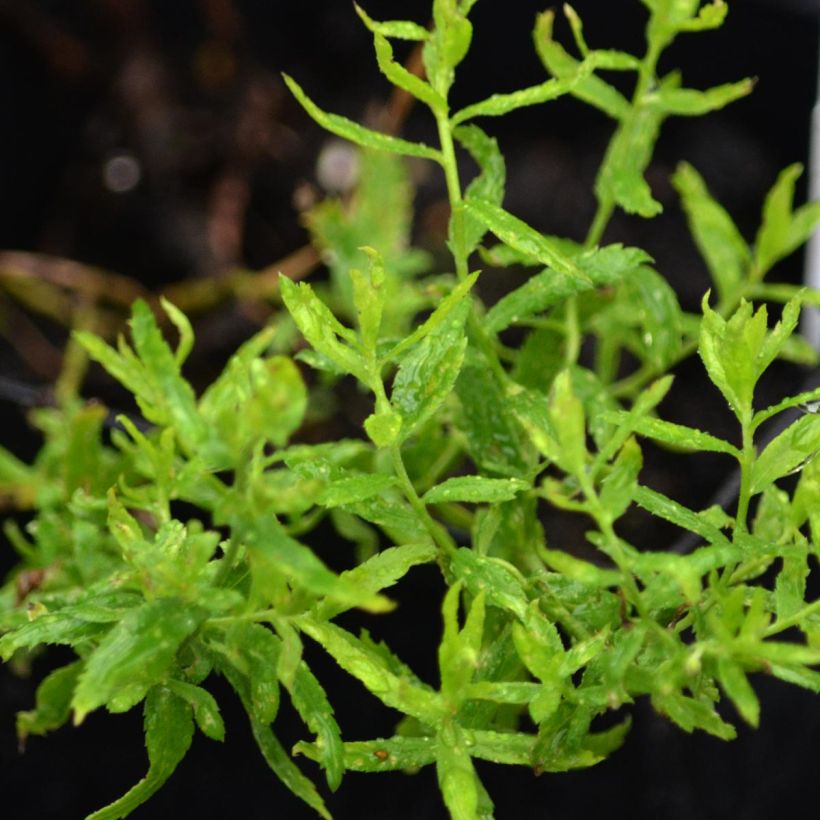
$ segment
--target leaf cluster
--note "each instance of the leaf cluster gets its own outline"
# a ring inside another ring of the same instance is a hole
[[[331,816],[316,785],[293,760],[298,754],[319,764],[332,791],[349,771],[378,772],[435,766],[443,799],[453,818],[492,817],[492,801],[475,770],[474,759],[556,773],[593,765],[615,751],[628,733],[629,718],[602,730],[597,719],[642,697],[681,728],[730,739],[736,730],[721,702],[728,699],[741,720],[757,726],[760,708],[750,677],[760,672],[820,692],[820,602],[807,600],[807,579],[820,553],[820,416],[806,413],[765,442],[760,427],[820,398],[816,389],[760,409],[754,387],[777,358],[815,363],[814,353],[794,335],[802,303],[818,303],[818,295],[764,281],[771,268],[805,241],[820,219],[818,204],[793,208],[798,165],[785,169],[766,199],[757,237],[749,244],[695,169],[682,163],[672,178],[716,293],[697,314],[682,311],[674,291],[642,249],[600,243],[615,208],[650,219],[660,211],[645,175],[665,118],[706,114],[750,92],[748,79],[701,91],[684,87],[679,73],[657,76],[658,58],[677,36],[721,26],[728,8],[722,0],[648,0],[645,54],[590,48],[575,10],[564,8],[574,42],[571,51],[554,39],[554,12],[539,14],[532,37],[548,77],[541,83],[450,110],[449,93],[472,39],[471,0],[434,0],[431,29],[403,20],[375,21],[357,6],[385,77],[431,111],[440,140],[435,147],[382,133],[321,109],[291,77],[285,82],[313,120],[362,149],[362,181],[350,201],[328,200],[313,208],[306,222],[331,274],[325,285],[279,280],[282,309],[272,324],[240,347],[208,390],[198,396],[182,372],[195,338],[188,319],[169,302],[162,305],[179,338],[171,346],[147,303],[134,304],[129,335],[112,344],[86,331],[75,334],[78,345],[133,394],[145,425],[126,415],[107,433],[105,409],[73,398],[33,416],[45,442],[33,465],[0,451],[0,484],[8,497],[33,514],[26,528],[5,527],[21,561],[0,592],[0,656],[20,664],[50,643],[70,646],[77,658],[39,683],[34,709],[17,715],[20,738],[45,733],[100,708],[119,713],[142,705],[149,766],[145,779],[91,818],[122,818],[161,787],[187,752],[195,729],[219,742],[226,731],[208,681],[224,677],[243,705],[260,752],[282,783],[323,817]],[[587,237],[571,239],[544,234],[504,208],[505,162],[496,139],[475,123],[567,95],[599,110],[615,124],[593,191],[599,207]],[[339,616],[355,607],[375,617],[395,607],[388,590],[420,564],[436,564],[448,588],[442,600],[437,687],[426,683],[388,647],[345,627]],[[737,504],[696,511],[643,482],[643,451],[663,447],[672,459],[717,452],[740,474]],[[372,696],[398,713],[393,737],[347,740],[334,717],[333,697],[303,657],[305,642],[316,643]],[[430,258],[411,246],[412,187],[403,156],[437,163],[448,182],[452,271],[429,273]],[[675,391],[670,369],[695,351],[738,422],[733,441],[663,418],[663,401]],[[338,385],[355,381],[370,407],[360,430],[318,442],[302,434]],[[623,537],[622,518],[637,513],[663,520],[697,537],[699,546],[688,553],[640,549]],[[526,281],[490,306],[483,303],[475,263],[533,269]],[[315,534],[323,521],[356,550],[349,569],[337,573],[320,557]],[[274,727],[282,698],[288,698],[312,736],[288,752]],[[422,47],[424,77],[410,72],[394,57],[393,40],[415,41]],[[575,513],[590,528],[576,544],[550,519],[552,509]],[[612,71],[635,79],[631,99],[604,78]],[[478,170],[464,186],[455,153],[464,150]],[[771,328],[766,301],[786,303]],[[509,345],[509,328],[523,332],[521,345]]]

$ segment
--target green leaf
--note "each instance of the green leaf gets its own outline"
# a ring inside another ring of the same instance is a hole
[[[382,72],[392,84],[406,91],[413,97],[429,106],[433,112],[444,113],[447,107],[446,101],[439,92],[419,77],[406,69],[393,59],[393,50],[388,40],[380,33],[374,31],[374,44],[379,67]]]
[[[241,539],[246,545],[252,572],[260,588],[264,588],[266,578],[284,575],[296,584],[316,595],[328,597],[350,606],[356,606],[372,612],[382,612],[392,610],[392,603],[382,596],[364,593],[355,586],[343,580],[329,569],[310,549],[289,536],[273,516],[261,516],[255,520],[237,520],[234,524]]]
[[[484,593],[488,605],[497,607],[512,612],[521,620],[525,620],[528,603],[527,595],[522,585],[522,578],[508,563],[500,559],[480,555],[473,550],[465,548],[459,548],[452,557],[450,567],[456,578],[462,581],[465,588],[474,596]]]
[[[165,297],[160,296],[160,305],[176,328],[179,335],[179,343],[175,353],[175,358],[177,365],[181,367],[189,356],[194,344],[194,337],[192,325],[185,314]]]
[[[435,725],[442,716],[444,710],[439,695],[425,686],[415,684],[393,673],[380,654],[375,652],[350,633],[333,624],[318,621],[302,615],[295,622],[299,629],[319,643],[343,669],[356,678],[374,695],[386,705],[413,716],[426,723]]]
[[[793,164],[782,171],[772,189],[767,195],[763,210],[761,226],[756,237],[755,246],[755,267],[757,275],[762,277],[779,261],[789,255],[806,241],[820,222],[820,202],[810,203],[794,211],[793,204],[795,183],[804,170],[800,164]]]
[[[364,422],[364,427],[369,437],[378,448],[386,448],[398,441],[403,425],[403,419],[401,415],[391,410],[377,412],[367,417]]]
[[[487,116],[503,116],[517,109],[544,103],[569,93],[577,81],[590,71],[591,67],[581,64],[577,75],[563,79],[550,79],[540,84],[509,93],[497,93],[479,102],[466,106],[451,117],[451,125],[456,126],[476,117]]]
[[[442,325],[465,298],[478,278],[479,272],[471,273],[455,287],[439,304],[430,316],[408,336],[391,349],[383,358],[385,362],[398,360],[404,353]]]
[[[700,252],[704,258],[721,299],[729,299],[743,280],[751,264],[751,251],[729,214],[710,194],[703,180],[693,167],[681,162],[674,175],[672,181],[681,197],[691,231]]]
[[[630,430],[648,438],[690,451],[697,452],[705,451],[723,453],[740,458],[740,451],[728,442],[695,428],[655,418],[645,416],[638,418],[634,418],[628,425]],[[604,418],[616,424],[625,423],[631,414],[625,411],[606,411]]]
[[[703,517],[671,499],[647,487],[639,486],[636,491],[634,498],[637,504],[649,512],[684,529],[698,534],[710,543],[728,546],[728,540],[718,528],[711,524]]]
[[[385,270],[381,256],[374,248],[364,247],[360,249],[369,256],[369,269],[366,276],[356,269],[349,270],[353,288],[353,299],[356,309],[362,345],[365,350],[375,352],[382,320],[385,297]]]
[[[640,107],[631,111],[621,124],[610,142],[596,181],[595,192],[600,202],[616,204],[629,213],[648,218],[654,217],[664,209],[652,196],[651,190],[644,177],[644,173],[650,162],[655,144],[659,136],[664,113],[656,109]]]
[[[468,151],[479,167],[480,173],[470,183],[465,190],[464,197],[468,199],[480,199],[500,206],[503,200],[506,176],[506,167],[504,158],[495,139],[490,137],[475,125],[456,127],[452,133],[460,144]],[[486,232],[485,225],[468,214],[464,214],[464,254],[468,257],[476,248],[482,240]]]
[[[301,662],[297,669],[293,684],[289,690],[293,705],[306,724],[317,736],[316,747],[319,752],[318,761],[325,770],[328,785],[333,792],[340,786],[344,771],[344,754],[339,727],[335,720],[333,710],[328,701],[324,689],[305,663]]]
[[[343,572],[340,577],[353,584],[362,590],[374,593],[391,586],[403,577],[412,567],[434,561],[438,554],[433,544],[422,544],[406,544],[385,549],[370,558],[355,568]],[[316,617],[320,620],[329,620],[346,609],[344,605],[325,599],[316,607]]]
[[[760,708],[759,701],[747,678],[745,671],[741,665],[728,657],[722,657],[718,659],[717,666],[718,679],[722,688],[733,703],[744,720],[756,729],[759,724]]]
[[[154,686],[148,693],[145,703],[144,718],[145,742],[149,760],[149,767],[147,775],[121,798],[89,816],[86,820],[118,820],[125,817],[145,802],[162,787],[187,753],[193,736],[192,709],[186,701],[178,697],[165,686]]]
[[[387,490],[398,485],[395,477],[382,474],[357,474],[348,476],[329,483],[316,499],[318,504],[330,508],[358,502],[383,493]]]
[[[34,710],[17,712],[16,725],[19,742],[23,745],[28,735],[43,735],[64,725],[69,717],[73,693],[82,665],[81,661],[76,661],[53,671],[44,678],[37,688]]]
[[[719,389],[740,421],[747,422],[751,419],[754,387],[758,379],[776,355],[777,349],[781,345],[785,327],[767,343],[767,312],[764,304],[753,315],[751,303],[743,301],[728,321],[709,308],[707,293],[701,304],[704,312],[699,341],[699,353],[711,380]]]
[[[516,421],[507,404],[507,398],[481,354],[469,350],[455,386],[462,412],[455,422],[466,436],[469,451],[476,462],[483,469],[504,475],[519,477],[526,473],[526,464],[523,453],[524,441]]]
[[[0,637],[0,658],[7,662],[19,649],[33,648],[41,644],[53,644],[74,646],[81,645],[105,632],[106,626],[75,617],[64,611],[40,614],[32,613],[33,620],[24,624]]]
[[[309,99],[300,86],[288,74],[282,74],[285,82],[290,90],[309,115],[321,126],[332,133],[366,148],[388,151],[399,154],[424,158],[441,162],[440,152],[424,144],[411,142],[366,128],[342,116],[325,112]]]
[[[585,414],[582,403],[573,392],[571,374],[568,368],[557,375],[553,383],[549,407],[549,413],[556,439],[556,448],[551,457],[563,470],[572,475],[578,475],[584,472],[587,458]]]
[[[475,820],[478,816],[479,795],[480,785],[477,774],[473,766],[467,744],[460,727],[453,721],[446,721],[441,727],[437,735],[436,752],[436,767],[439,786],[446,806],[453,820]]]
[[[343,371],[351,374],[368,386],[372,379],[368,368],[361,355],[348,345],[355,343],[355,333],[340,323],[307,283],[296,284],[286,277],[280,274],[280,289],[284,303],[306,340],[320,353],[326,356]]]
[[[376,21],[369,17],[366,13],[358,4],[354,3],[355,10],[366,26],[371,32],[380,34],[384,37],[415,41],[426,41],[431,33],[425,28],[413,22],[404,20]]]
[[[110,630],[87,660],[78,680],[72,701],[75,724],[79,724],[89,712],[103,705],[114,711],[123,711],[141,700],[149,689],[160,681],[174,660],[182,642],[193,634],[203,621],[205,614],[200,608],[177,599],[162,598],[144,604],[127,612],[119,622]]]
[[[474,598],[468,611],[463,629],[459,629],[458,610],[462,587],[461,582],[456,582],[446,593],[442,608],[444,631],[438,650],[442,694],[451,703],[454,710],[461,704],[466,696],[466,689],[476,672],[483,633],[485,617],[484,594],[480,593]]]
[[[173,427],[186,448],[192,450],[207,437],[207,429],[196,408],[196,400],[192,388],[180,373],[180,363],[164,339],[151,309],[143,300],[137,300],[132,307],[132,315],[129,322],[134,351],[121,338],[117,352],[91,333],[79,331],[75,333],[75,338],[97,362],[134,394],[143,416],[149,421],[158,425]],[[183,335],[181,352],[188,342]]]
[[[301,772],[288,755],[268,725],[255,720],[251,720],[251,726],[255,741],[269,767],[290,791],[314,809],[319,815],[327,820],[331,820],[331,816],[313,783]]]
[[[395,736],[390,738],[344,743],[344,765],[346,770],[364,772],[380,772],[401,770],[413,771],[435,762],[437,746],[435,737],[415,737]],[[315,745],[301,742],[296,744],[295,750],[318,762],[318,751]]]
[[[208,691],[201,687],[175,679],[169,679],[164,684],[173,694],[190,704],[197,725],[206,736],[214,740],[220,741],[224,740],[225,728],[216,700]]]
[[[746,79],[741,81],[717,86],[704,91],[679,88],[665,88],[654,94],[648,95],[645,99],[646,104],[659,107],[666,115],[693,116],[700,116],[719,109],[751,93],[754,87],[754,80]]]
[[[512,324],[539,313],[571,296],[599,287],[609,286],[634,272],[648,258],[644,252],[634,248],[624,248],[618,244],[571,255],[590,278],[584,279],[561,273],[551,268],[529,278],[525,284],[502,297],[490,310],[485,318],[485,326],[493,332],[500,332]]]
[[[631,503],[637,487],[637,479],[643,464],[642,454],[640,448],[634,438],[628,438],[612,465],[611,469],[602,482],[600,496],[600,500],[609,520],[614,522],[624,513]]]
[[[680,694],[671,694],[665,695],[653,694],[652,699],[653,706],[660,712],[668,717],[685,731],[690,733],[695,729],[700,729],[723,740],[730,740],[736,738],[736,731],[733,726],[723,721],[711,705]]]
[[[552,38],[552,33],[555,14],[551,9],[537,15],[533,37],[537,53],[548,72],[559,78],[567,78],[577,71],[580,62],[566,52],[564,48]],[[592,74],[580,78],[572,88],[570,93],[588,104],[601,110],[616,120],[624,118],[630,112],[630,103],[620,92],[596,75]]]
[[[519,493],[529,488],[529,484],[519,479],[495,479],[478,476],[459,476],[448,479],[432,488],[425,493],[422,499],[426,504],[432,504],[456,502],[479,503],[497,503],[510,500]]]
[[[465,201],[465,207],[468,213],[480,221],[498,238],[513,248],[535,258],[542,264],[550,267],[558,273],[590,283],[589,275],[573,259],[569,257],[549,239],[536,231],[524,222],[498,206],[491,202],[476,199]]]
[[[783,566],[777,577],[775,588],[775,607],[777,618],[788,618],[800,611],[805,606],[807,582],[810,571],[808,563],[808,551],[806,547],[795,547],[794,551],[787,554],[782,558]]]
[[[422,55],[426,73],[432,85],[445,98],[454,80],[454,69],[462,61],[469,49],[472,37],[472,24],[465,18],[473,3],[459,3],[455,0],[433,0],[433,32],[425,44]]]
[[[802,417],[788,427],[767,445],[752,466],[751,481],[751,493],[760,492],[776,480],[800,469],[807,460],[814,457],[820,450],[820,417],[808,414]]]
[[[404,357],[394,379],[391,394],[391,405],[398,411],[401,420],[400,441],[404,441],[427,421],[443,403],[452,391],[462,366],[467,343],[464,326],[470,307],[468,301],[463,301],[447,318],[422,339],[420,343]]]

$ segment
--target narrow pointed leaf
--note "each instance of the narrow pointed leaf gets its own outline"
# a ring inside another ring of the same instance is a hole
[[[311,117],[326,130],[363,147],[434,160],[441,162],[440,152],[424,144],[411,142],[366,128],[342,116],[325,112],[310,100],[296,81],[284,73],[284,79],[289,89]]]

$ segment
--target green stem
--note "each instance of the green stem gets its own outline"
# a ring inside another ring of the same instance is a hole
[[[778,620],[767,628],[764,634],[767,638],[799,624],[806,618],[816,613],[820,612],[820,598],[804,607],[792,615]]]
[[[614,211],[614,205],[611,201],[599,199],[597,209],[594,218],[587,235],[584,245],[586,249],[590,249],[599,244]]]
[[[740,460],[740,484],[736,517],[736,531],[743,533],[747,532],[747,524],[748,512],[751,496],[751,476],[752,466],[756,457],[756,450],[753,439],[750,422],[751,410],[750,408],[742,422],[742,456]]]
[[[393,466],[405,496],[421,522],[430,535],[436,545],[441,549],[444,554],[451,554],[456,551],[457,545],[445,528],[433,519],[417,492],[406,470],[399,445],[394,443],[390,450]]]
[[[446,112],[436,113],[437,126],[442,156],[442,166],[444,171],[449,201],[451,209],[451,229],[452,251],[454,259],[457,278],[460,282],[468,276],[467,257],[464,240],[464,224],[463,201],[454,144],[449,119]]]

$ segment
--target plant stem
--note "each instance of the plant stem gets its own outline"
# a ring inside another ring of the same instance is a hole
[[[602,238],[614,210],[614,205],[611,201],[599,199],[596,212],[584,243],[585,249],[590,249],[599,244]]]
[[[457,549],[457,545],[445,528],[433,519],[417,492],[406,470],[401,453],[400,445],[394,443],[390,450],[393,466],[406,498],[435,543],[446,554],[452,554]]]
[[[464,241],[464,219],[462,194],[455,151],[449,119],[446,112],[435,113],[437,124],[442,156],[442,166],[444,171],[449,201],[451,209],[451,249],[454,259],[456,275],[460,282],[468,276],[467,256]]]

